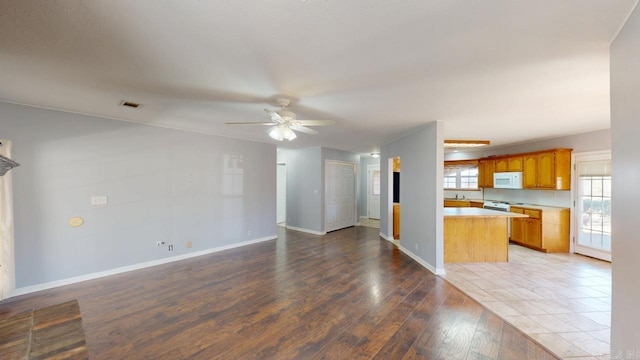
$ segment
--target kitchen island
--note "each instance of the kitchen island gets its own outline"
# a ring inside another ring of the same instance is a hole
[[[510,218],[519,217],[528,217],[528,215],[478,208],[443,208],[444,226],[444,263],[474,262],[508,262],[508,222]]]

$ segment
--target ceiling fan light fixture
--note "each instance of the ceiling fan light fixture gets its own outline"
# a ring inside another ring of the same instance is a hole
[[[279,125],[272,127],[269,132],[269,136],[273,139],[277,141],[282,141],[286,140],[290,141],[295,139],[297,136],[294,131],[290,129],[290,127],[285,124],[279,124]]]
[[[275,126],[271,128],[269,132],[269,136],[273,139],[277,141],[283,141],[284,139],[283,131],[281,130],[279,126]]]
[[[490,144],[490,141],[486,140],[445,140],[444,143],[444,147],[447,148],[472,148],[486,146]]]
[[[287,125],[283,126],[283,138],[289,141],[293,140],[298,137],[297,136],[294,131],[289,128],[289,126],[285,126]]]

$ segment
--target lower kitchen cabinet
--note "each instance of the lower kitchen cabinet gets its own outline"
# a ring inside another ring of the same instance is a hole
[[[470,201],[468,200],[444,200],[444,207],[470,207]]]
[[[511,212],[528,215],[528,218],[516,218],[511,220],[511,229],[510,240],[515,243],[537,250],[545,252],[569,252],[569,229],[570,213],[568,208],[546,209],[536,209],[511,206]]]
[[[393,238],[397,240],[398,239],[400,238],[400,204],[396,203],[394,203],[393,208]]]

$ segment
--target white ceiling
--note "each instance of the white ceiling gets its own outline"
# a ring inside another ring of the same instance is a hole
[[[428,122],[441,119],[445,124],[445,137],[451,139],[489,139],[495,146],[609,128],[609,45],[638,0],[422,0],[297,0],[134,0],[87,1],[5,0],[0,2],[0,100],[65,110],[143,123],[268,142],[267,127],[226,127],[225,121],[267,121],[263,108],[275,108],[278,94],[293,98],[292,110],[302,119],[336,119],[335,126],[318,128],[320,135],[301,134],[291,143],[278,143],[288,147],[322,146],[358,152],[370,152]],[[123,98],[144,104],[137,110],[117,106]]]

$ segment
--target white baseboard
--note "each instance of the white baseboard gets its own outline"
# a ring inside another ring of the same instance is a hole
[[[428,270],[436,275],[445,275],[445,271],[444,268],[437,269],[435,268],[431,265],[418,256],[402,246],[403,245],[398,245],[399,249],[404,253],[413,259]]]
[[[295,227],[293,226],[287,225],[287,227],[285,228],[289,229],[302,232],[308,233],[316,235],[326,235],[326,232],[321,232],[307,229]]]
[[[380,231],[379,236],[388,241],[392,242],[396,244],[398,244],[398,241],[393,238],[393,236],[388,236]]]
[[[14,290],[7,298],[31,293],[71,284],[104,277],[168,263],[187,259],[213,253],[266,241],[276,239],[276,235],[260,238],[232,244],[210,249],[188,253],[176,256],[159,259],[132,265],[117,268],[88,274],[41,284],[33,285],[19,288]]]

